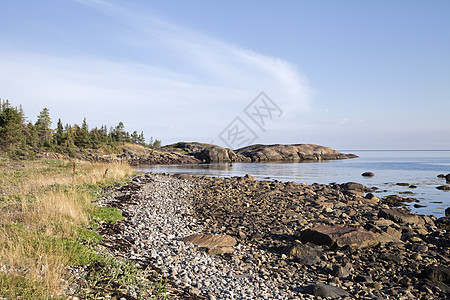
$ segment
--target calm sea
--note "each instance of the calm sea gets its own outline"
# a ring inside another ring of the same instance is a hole
[[[310,184],[315,183],[333,183],[358,182],[370,187],[374,186],[379,188],[378,196],[382,196],[401,193],[401,197],[409,197],[416,198],[419,202],[407,203],[411,211],[415,213],[428,215],[443,216],[445,208],[450,206],[450,191],[436,190],[437,186],[445,184],[445,179],[437,178],[438,174],[450,174],[450,151],[408,151],[372,150],[358,151],[343,151],[341,152],[357,154],[360,158],[333,161],[290,163],[235,163],[231,165],[227,163],[215,164],[185,165],[159,165],[141,166],[135,169],[141,172],[179,173],[195,175],[226,176],[243,176],[250,173],[257,179],[301,182]],[[414,189],[396,185],[396,183],[408,183],[418,186]],[[360,176],[365,171],[372,171],[376,175],[370,178]],[[426,207],[415,208],[415,203]]]

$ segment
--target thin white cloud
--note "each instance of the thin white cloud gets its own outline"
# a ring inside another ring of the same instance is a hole
[[[55,115],[61,116],[64,122],[73,122],[85,116],[99,123],[116,124],[120,119],[136,129],[144,129],[148,135],[153,135],[173,141],[177,139],[197,138],[211,141],[261,90],[269,95],[285,112],[294,114],[308,108],[308,88],[305,80],[290,63],[214,39],[198,32],[181,27],[149,14],[132,11],[108,1],[96,0],[75,0],[81,4],[96,9],[109,16],[123,27],[123,33],[116,35],[117,43],[139,52],[139,59],[133,56],[105,59],[101,54],[57,57],[43,53],[29,53],[25,51],[9,51],[1,50],[0,69],[11,71],[0,73],[0,86],[5,97],[17,100],[34,113],[43,106],[51,106]]]

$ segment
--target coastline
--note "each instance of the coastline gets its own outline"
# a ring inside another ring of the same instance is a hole
[[[101,205],[112,205],[123,211],[124,221],[119,222],[120,231],[110,231],[105,237],[117,254],[155,267],[173,283],[173,290],[181,288],[186,298],[210,299],[255,298],[310,299],[310,294],[363,298],[371,297],[384,298],[424,299],[428,297],[443,298],[450,296],[449,277],[449,248],[450,234],[448,229],[437,227],[434,219],[412,214],[404,210],[391,207],[390,203],[373,196],[369,189],[359,184],[330,185],[316,184],[312,185],[255,180],[251,176],[228,178],[198,177],[186,175],[148,174],[133,177],[126,189],[113,192],[110,198],[102,200]],[[207,255],[207,249],[180,240],[195,233],[230,236],[238,243],[231,250],[223,248],[225,254]],[[120,243],[129,247],[120,250]],[[130,200],[120,205],[124,198]]]

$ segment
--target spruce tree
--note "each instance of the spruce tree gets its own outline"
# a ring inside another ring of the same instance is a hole
[[[45,107],[40,113],[38,117],[37,121],[35,125],[36,127],[37,133],[40,139],[39,144],[40,145],[42,146],[51,144],[52,140],[52,130],[50,127],[52,122],[50,116],[49,109]]]
[[[23,130],[22,117],[20,113],[17,108],[10,107],[8,103],[8,105],[2,106],[2,110],[0,114],[0,147],[4,149],[10,149],[19,144],[23,142],[25,138]]]

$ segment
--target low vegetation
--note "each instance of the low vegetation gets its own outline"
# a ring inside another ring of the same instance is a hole
[[[97,286],[92,281],[100,281],[102,274],[114,271],[117,278],[102,278],[107,281],[115,280],[126,285],[128,282],[138,285],[139,271],[128,262],[121,262],[103,253],[99,244],[103,238],[93,230],[100,222],[112,223],[123,218],[119,210],[97,207],[91,203],[103,190],[99,187],[121,182],[133,172],[129,165],[121,163],[94,163],[79,161],[47,160],[22,161],[0,158],[0,296],[9,299],[66,299],[65,289],[71,284],[68,266],[96,266],[96,272],[91,272],[86,284],[88,289]],[[78,293],[89,295],[89,289]],[[162,286],[158,286],[154,291],[159,291]]]

